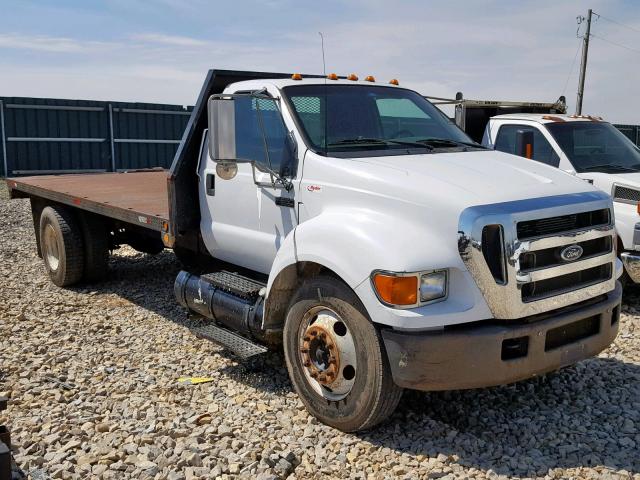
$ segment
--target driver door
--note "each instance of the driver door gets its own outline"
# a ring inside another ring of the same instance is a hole
[[[220,164],[211,158],[207,148],[203,148],[199,171],[200,185],[201,231],[205,245],[210,254],[216,258],[263,273],[268,273],[279,248],[285,238],[297,224],[294,193],[295,187],[288,190],[275,181],[269,170],[288,178],[294,177],[297,161],[290,137],[282,118],[277,100],[260,96],[243,95],[234,98],[233,121],[235,128],[235,154],[238,160],[231,168],[237,167],[237,173],[230,179]],[[209,135],[206,141],[215,141]]]

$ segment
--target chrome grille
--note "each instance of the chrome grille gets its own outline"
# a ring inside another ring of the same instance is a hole
[[[601,209],[595,211],[581,212],[574,214],[518,222],[517,227],[517,235],[520,240],[549,235],[566,231],[605,225],[610,223],[609,209]]]
[[[467,208],[461,215],[459,230],[459,249],[462,259],[485,297],[494,316],[503,319],[519,318],[540,313],[573,304],[613,290],[615,286],[615,263],[613,214],[611,199],[604,192],[585,192],[585,193],[526,200]],[[498,245],[482,245],[494,237],[484,234],[487,225],[502,227],[502,253],[487,258],[487,252],[496,252]],[[572,246],[580,246],[582,253],[576,260],[563,259],[561,252]],[[504,262],[505,281],[500,283],[496,277],[496,258]]]
[[[640,190],[620,185],[615,184],[613,187],[612,198],[613,196],[614,201],[617,201],[625,203],[631,203],[635,204],[640,202]]]

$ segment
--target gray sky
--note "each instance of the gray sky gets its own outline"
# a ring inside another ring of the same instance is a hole
[[[449,97],[462,90],[467,98],[541,101],[554,101],[563,93],[574,110],[580,60],[576,30],[576,15],[585,15],[589,6],[603,16],[594,23],[585,93],[584,112],[600,115],[615,123],[640,124],[640,2],[636,0],[548,1],[394,1],[360,0],[344,1],[266,0],[262,2],[185,0],[60,0],[56,1],[0,0],[0,96],[30,96],[193,104],[208,68],[219,68],[320,73],[322,69],[319,30],[324,33],[328,73],[371,75],[384,82],[396,77],[403,84],[424,94]]]

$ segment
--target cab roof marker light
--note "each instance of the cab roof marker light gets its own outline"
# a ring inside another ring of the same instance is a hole
[[[389,81],[389,84],[397,86],[399,85],[399,81],[398,80],[394,78]]]
[[[292,80],[296,80],[296,81],[304,79],[300,73],[293,73],[291,77]]]
[[[356,74],[352,73],[348,75],[347,80],[353,81],[357,81],[358,80],[358,76]]]
[[[549,115],[545,115],[541,118],[544,120],[549,120],[555,122],[565,122],[565,119],[564,119],[560,117]]]
[[[338,75],[335,73],[331,73],[327,75],[327,79],[332,80],[338,80]]]
[[[367,76],[366,76],[364,80],[368,82],[375,82],[375,78],[373,76],[369,75]]]
[[[577,115],[573,114],[575,115],[570,115],[569,118],[578,118],[587,119],[596,122],[603,121],[603,119],[601,116],[587,115]]]

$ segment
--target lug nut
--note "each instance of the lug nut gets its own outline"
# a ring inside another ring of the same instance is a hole
[[[322,374],[318,376],[317,380],[321,382],[322,382],[326,381],[326,377],[325,374]]]
[[[322,340],[326,339],[327,336],[326,333],[322,332],[319,335],[319,336]]]
[[[318,373],[314,371],[310,373],[310,376],[315,379],[316,378],[318,377]]]
[[[309,360],[305,360],[307,361],[304,361],[303,365],[308,368],[311,366],[311,362]]]
[[[304,347],[300,349],[300,352],[304,354],[310,353],[309,352],[309,348],[306,348]]]
[[[309,342],[311,339],[311,337],[307,335],[303,337],[303,339],[305,342]]]
[[[316,336],[318,335],[318,332],[314,330],[310,331],[312,332],[309,332],[310,335],[315,337]]]

